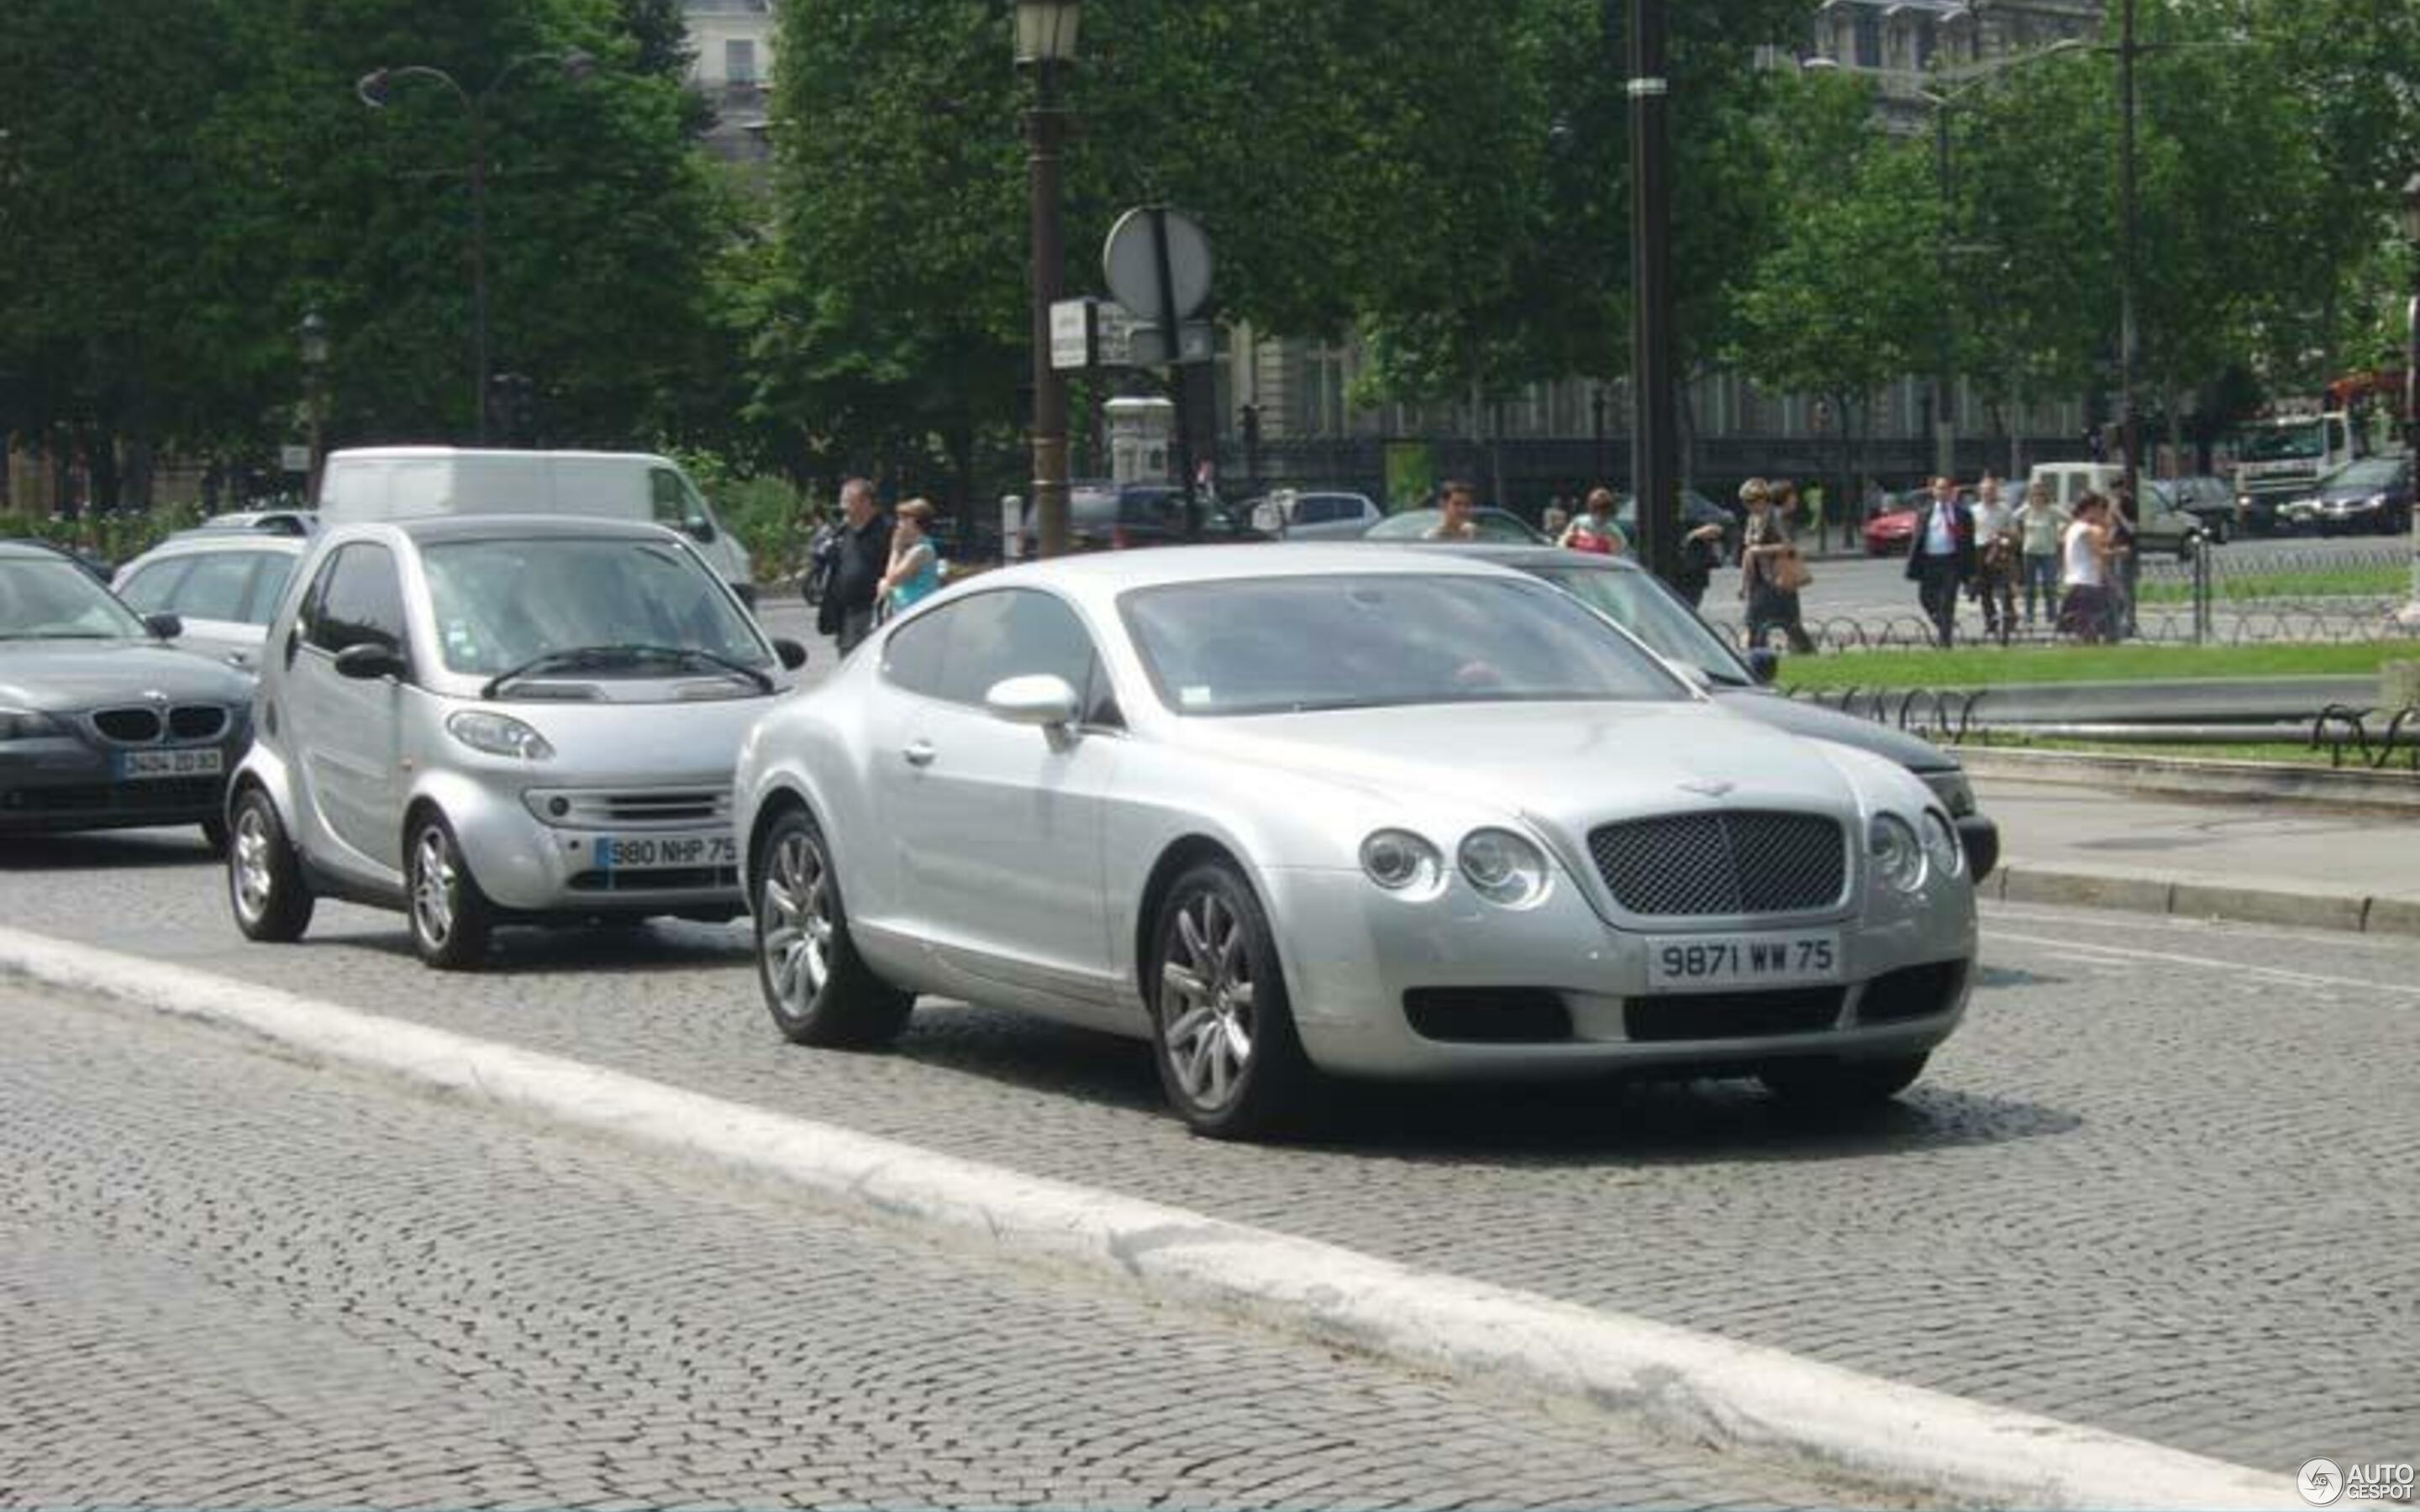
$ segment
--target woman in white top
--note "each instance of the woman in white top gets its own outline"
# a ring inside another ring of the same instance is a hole
[[[2107,502],[2097,495],[2087,494],[2077,503],[2074,521],[2067,527],[2063,536],[2062,554],[2060,625],[2088,642],[2098,642],[2109,637],[2111,602],[2107,586],[2111,545],[2105,524]]]

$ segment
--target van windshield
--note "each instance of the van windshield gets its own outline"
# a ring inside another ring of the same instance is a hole
[[[752,668],[770,668],[773,659],[760,635],[710,571],[676,545],[636,539],[475,539],[430,545],[422,553],[438,638],[449,671],[491,677],[555,655],[615,648],[654,648],[694,653]],[[659,663],[633,657],[599,670],[632,676],[664,676]],[[598,675],[583,664],[583,678]]]

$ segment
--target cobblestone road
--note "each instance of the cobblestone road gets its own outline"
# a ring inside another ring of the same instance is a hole
[[[1458,1394],[1438,1382],[1037,1272],[1001,1267],[613,1147],[594,1150],[488,1112],[419,1101],[364,1079],[305,1070],[204,1032],[0,984],[0,1504],[21,1506],[1008,1506],[1776,1505],[1838,1504],[1844,1490],[1756,1464],[1630,1437],[1596,1418]]]
[[[660,926],[636,935],[509,933],[491,975],[438,980],[411,961],[396,918],[329,905],[301,948],[246,947],[227,920],[217,873],[187,839],[139,836],[19,845],[0,868],[12,923],[610,1065],[701,1090],[1434,1267],[1785,1348],[1855,1368],[2289,1473],[2309,1456],[2399,1460],[2420,1455],[2420,949],[2407,943],[2065,911],[1992,908],[1976,1013],[1906,1104],[1850,1129],[1793,1128],[1747,1088],[1347,1091],[1335,1135],[1318,1148],[1239,1149],[1194,1141],[1162,1113],[1148,1058],[1138,1048],[998,1013],[928,1004],[895,1054],[856,1057],[786,1048],[763,1018],[739,931]]]

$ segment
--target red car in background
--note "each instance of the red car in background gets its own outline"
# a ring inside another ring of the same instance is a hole
[[[1884,557],[1907,554],[1921,513],[1931,502],[1930,489],[1916,489],[1900,496],[1883,511],[1869,518],[1863,527],[1864,548],[1868,556]],[[1978,495],[1971,486],[1960,486],[1955,493],[1958,501],[1971,509],[1978,501]],[[2009,500],[2004,486],[2003,501]]]

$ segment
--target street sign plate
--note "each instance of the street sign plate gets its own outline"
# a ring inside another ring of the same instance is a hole
[[[1104,277],[1112,295],[1129,310],[1145,318],[1159,320],[1168,301],[1163,298],[1160,255],[1154,230],[1155,216],[1165,219],[1169,295],[1172,298],[1176,318],[1182,322],[1198,312],[1209,295],[1214,267],[1208,239],[1197,223],[1179,211],[1137,208],[1122,216],[1110,232],[1104,252]]]
[[[1050,361],[1053,370],[1084,369],[1093,363],[1092,335],[1093,332],[1092,301],[1084,298],[1055,301],[1050,308]]]
[[[281,471],[287,473],[308,473],[311,470],[311,449],[306,445],[287,444],[280,447]]]
[[[1215,328],[1207,322],[1187,321],[1179,327],[1179,350],[1174,362],[1187,365],[1207,363],[1214,359],[1216,347]],[[1130,365],[1143,367],[1171,365],[1163,332],[1157,325],[1137,324],[1131,332]]]

